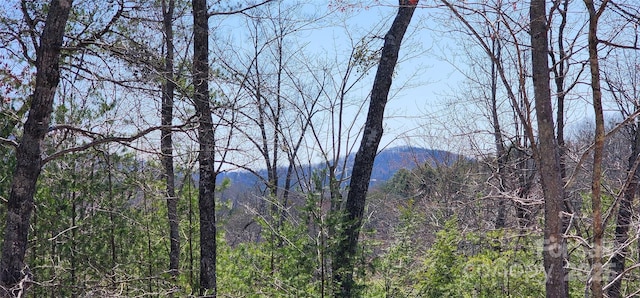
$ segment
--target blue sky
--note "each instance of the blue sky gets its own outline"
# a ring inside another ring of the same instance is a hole
[[[443,44],[435,45],[434,42],[450,42],[442,36],[434,37],[434,31],[424,29],[429,26],[427,8],[417,8],[403,43],[400,54],[400,61],[397,67],[388,104],[386,108],[385,133],[380,146],[413,145],[439,149],[452,149],[441,140],[437,141],[428,136],[438,134],[438,129],[425,123],[434,124],[435,117],[443,115],[443,96],[463,78],[460,74],[449,62],[442,59],[441,52]],[[377,30],[380,37],[386,33],[397,10],[394,5],[386,4],[382,0],[382,4],[364,8],[355,8],[341,13],[345,23],[318,29],[308,37],[310,43],[321,52],[349,53],[351,45],[349,39],[370,35],[370,30]],[[372,86],[374,68],[368,78],[362,82],[359,97],[366,98]],[[377,46],[381,46],[382,42],[380,38]]]
[[[491,152],[494,146],[486,114],[482,107],[465,98],[470,82],[464,77],[470,73],[470,58],[462,49],[474,51],[470,37],[460,32],[449,33],[456,20],[447,18],[443,10],[426,6],[417,8],[403,43],[386,113],[385,130],[381,147],[407,145],[446,150],[471,155]],[[388,29],[397,9],[397,1],[343,1],[350,3],[374,3],[368,7],[364,4],[358,5],[306,26],[296,36],[297,46],[304,46],[306,54],[313,58],[338,61],[345,60],[352,48],[352,41],[368,36],[376,40],[372,48],[382,46],[381,38]],[[572,128],[580,125],[589,119],[588,99],[579,99],[571,103],[568,125]],[[372,84],[375,67],[350,95],[354,104],[367,100]],[[219,28],[237,42],[246,37],[233,21],[225,20]],[[329,4],[342,1],[317,2],[306,3],[308,14],[321,14],[329,9]],[[360,110],[354,108],[348,111],[347,116],[356,119],[356,127],[363,125],[367,106]],[[524,6],[509,12],[524,14]],[[477,59],[484,59],[483,54],[475,49]],[[378,33],[373,38],[371,30]]]
[[[440,58],[443,56],[437,53],[442,47],[433,45],[434,39],[430,30],[424,30],[428,18],[426,8],[418,8],[404,40],[400,55],[400,59],[386,112],[385,129],[381,147],[407,145],[412,145],[432,148],[459,151],[440,139],[430,138],[429,135],[441,135],[442,131],[433,125],[425,125],[425,121],[432,124],[439,121],[435,119],[445,109],[440,98],[462,78],[453,66]],[[397,6],[381,4],[369,7],[358,7],[337,13],[306,26],[295,34],[295,44],[290,47],[304,47],[304,51],[308,58],[337,65],[336,76],[340,75],[344,65],[338,65],[347,60],[354,44],[363,38],[373,40],[371,48],[378,49],[382,46],[382,38],[388,29],[397,11]],[[355,127],[362,127],[368,105],[359,110],[358,103],[365,103],[371,89],[376,68],[375,66],[349,96],[353,105],[345,114],[345,118],[356,119]],[[248,34],[237,27],[247,26],[242,20],[231,18],[214,23],[218,34],[243,46],[251,47]],[[329,7],[327,3],[313,2],[305,8],[309,13],[322,15]],[[444,39],[441,36],[436,39],[440,42]]]

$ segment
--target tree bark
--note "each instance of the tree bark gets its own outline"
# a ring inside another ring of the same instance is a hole
[[[382,135],[384,113],[402,40],[416,8],[418,1],[400,0],[398,12],[389,31],[385,36],[380,60],[372,89],[370,103],[361,143],[355,158],[342,226],[337,232],[338,241],[333,260],[333,273],[336,295],[342,297],[355,297],[353,274],[354,262],[359,235],[373,164]]]
[[[31,280],[31,274],[24,261],[27,245],[31,214],[34,207],[34,196],[37,180],[40,174],[42,162],[41,153],[41,146],[45,135],[49,127],[55,94],[60,78],[60,51],[63,41],[64,31],[72,4],[72,0],[52,0],[49,7],[49,11],[36,53],[36,76],[35,89],[31,99],[31,103],[27,120],[24,126],[24,133],[16,152],[16,166],[7,207],[7,214],[4,239],[0,264],[0,282],[3,288],[0,292],[0,296],[17,296],[18,292],[22,292]]]
[[[491,46],[491,54],[496,59],[492,59],[491,72],[491,94],[490,102],[491,108],[491,118],[493,130],[494,140],[496,148],[498,188],[502,194],[506,191],[505,183],[509,178],[507,172],[507,166],[508,156],[506,151],[498,114],[497,93],[497,84],[498,76],[496,66],[497,62],[501,60],[501,46],[499,38],[493,38]],[[506,198],[499,198],[497,214],[495,224],[495,228],[500,229],[505,227],[506,217]],[[498,31],[500,27],[498,23]]]
[[[554,80],[556,85],[557,107],[557,116],[556,114],[557,123],[556,136],[560,152],[561,174],[564,180],[566,175],[565,154],[564,121],[564,106],[567,89],[565,91],[565,73],[569,66],[564,45],[564,31],[566,27],[567,19],[567,14],[569,2],[568,0],[563,0],[562,4],[558,3],[558,10],[562,18],[558,30],[558,58],[556,62],[555,56],[551,55],[554,75]]]
[[[173,105],[175,84],[174,81],[174,60],[173,27],[172,29],[175,0],[162,0],[163,22],[163,28],[165,36],[165,79],[162,89],[161,123],[164,128],[161,131],[161,145],[162,163],[165,169],[164,178],[166,185],[167,214],[169,225],[170,248],[169,257],[169,268],[171,276],[175,280],[179,273],[180,241],[179,228],[179,220],[177,208],[177,203],[178,199],[175,192],[175,179],[173,161],[172,138],[172,132],[170,128],[173,121]]]
[[[214,194],[215,190],[214,145],[213,125],[209,95],[208,78],[209,69],[208,58],[208,40],[209,36],[208,27],[207,5],[206,0],[193,0],[192,5],[194,20],[194,48],[193,71],[194,95],[194,103],[199,124],[198,130],[199,152],[198,160],[199,164],[199,201],[200,223],[200,250],[201,254],[200,267],[200,295],[208,297],[216,297],[216,226]]]
[[[628,160],[628,174],[629,176],[627,185],[624,187],[622,197],[619,203],[616,217],[615,238],[615,249],[611,258],[609,277],[611,284],[607,289],[607,296],[611,298],[616,298],[621,297],[620,291],[622,280],[620,276],[625,270],[625,263],[628,250],[629,231],[631,222],[633,202],[640,182],[640,171],[638,167],[640,152],[640,133],[637,126],[633,130],[634,137],[634,141],[631,154]]]
[[[605,134],[604,129],[604,120],[602,102],[602,96],[600,80],[598,54],[597,45],[598,47],[597,31],[598,21],[608,1],[606,0],[602,2],[597,11],[592,0],[584,0],[585,5],[589,13],[588,40],[589,60],[591,75],[591,85],[594,111],[595,115],[595,138],[593,158],[592,189],[591,199],[593,214],[593,220],[592,224],[593,232],[593,247],[591,265],[592,267],[590,276],[592,297],[597,298],[603,297],[602,277],[603,277],[602,259],[603,255],[603,236],[604,232],[602,219],[601,192],[602,165]]]
[[[569,0],[562,0],[553,4],[561,17],[561,21],[558,29],[557,44],[558,60],[555,59],[555,55],[550,55],[556,88],[556,106],[557,104],[556,119],[557,123],[556,136],[559,150],[560,162],[560,168],[562,180],[565,181],[566,175],[566,147],[564,135],[564,120],[565,98],[568,90],[565,90],[565,73],[569,66],[569,61],[566,56],[564,41],[564,33],[567,22],[567,15]],[[574,211],[570,201],[565,194],[562,205],[564,212],[571,213]],[[563,226],[561,230],[566,231],[570,224],[570,217],[561,218]],[[568,254],[567,242],[563,240],[563,254]],[[565,289],[569,292],[569,281],[565,279]],[[564,265],[568,265],[567,260]]]
[[[565,280],[567,276],[564,266],[563,239],[561,216],[564,194],[559,152],[558,146],[554,131],[553,111],[551,102],[550,87],[550,79],[548,59],[549,54],[548,45],[548,27],[546,15],[546,5],[545,0],[531,0],[530,13],[532,71],[536,114],[539,136],[539,144],[535,153],[541,179],[545,202],[545,216],[543,258],[543,262],[546,275],[546,298],[567,297],[567,292]]]

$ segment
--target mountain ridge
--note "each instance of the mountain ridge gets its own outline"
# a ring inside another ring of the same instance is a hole
[[[433,165],[440,164],[450,164],[462,156],[448,151],[409,146],[399,146],[381,150],[377,155],[373,167],[370,182],[373,187],[388,180],[400,169],[405,169],[409,170],[429,162]],[[228,178],[231,182],[230,187],[237,191],[240,189],[248,190],[253,189],[263,189],[264,186],[260,178],[253,173],[245,170],[233,171],[218,173],[218,182]],[[346,165],[347,176],[349,176],[355,160],[355,153],[352,153],[347,156]],[[322,163],[308,165],[307,170],[312,171],[321,170],[326,166]],[[279,167],[278,172],[280,177],[284,177],[286,173],[286,167]],[[267,173],[266,169],[257,170],[257,174],[264,178],[266,177]]]

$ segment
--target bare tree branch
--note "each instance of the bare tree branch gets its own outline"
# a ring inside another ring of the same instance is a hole
[[[581,156],[574,169],[570,176],[568,176],[567,180],[564,186],[565,189],[574,184],[577,173],[588,156],[589,152],[596,146],[593,142],[589,147],[587,147]],[[605,135],[605,139],[609,137],[626,125],[628,124],[639,116],[640,116],[640,110],[636,110],[633,114],[629,115],[626,119],[617,125]]]
[[[4,138],[0,137],[0,144],[8,146],[11,146],[17,148],[19,145],[19,143],[14,140],[6,138]]]
[[[206,17],[209,17],[217,15],[228,15],[239,14],[243,14],[247,11],[258,7],[273,1],[271,0],[265,0],[261,2],[253,5],[252,5],[239,9],[235,10],[220,12],[213,11],[208,13]]]
[[[43,164],[67,154],[70,153],[82,151],[106,143],[129,143],[147,135],[152,132],[164,129],[180,130],[192,124],[191,120],[180,125],[174,126],[162,126],[164,125],[150,127],[135,134],[130,136],[108,137],[104,136],[101,134],[71,127],[66,125],[62,125],[62,128],[79,132],[87,136],[100,136],[100,138],[83,145],[62,150],[54,153],[43,159]]]
[[[640,268],[640,264],[634,264],[628,268],[614,279],[614,280],[611,281],[605,286],[602,288],[605,290],[612,286],[613,282],[614,283],[621,278],[627,273],[638,268]],[[629,297],[631,297],[630,295]]]
[[[610,41],[604,40],[598,40],[598,43],[604,44],[605,45],[622,49],[639,50],[640,50],[640,47],[636,45],[625,45],[614,43]]]

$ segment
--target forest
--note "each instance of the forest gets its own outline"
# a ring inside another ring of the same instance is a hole
[[[640,295],[640,190],[640,4],[634,0],[494,0],[472,1],[430,0],[223,0],[4,0],[0,22],[0,297],[579,297],[635,297]]]

